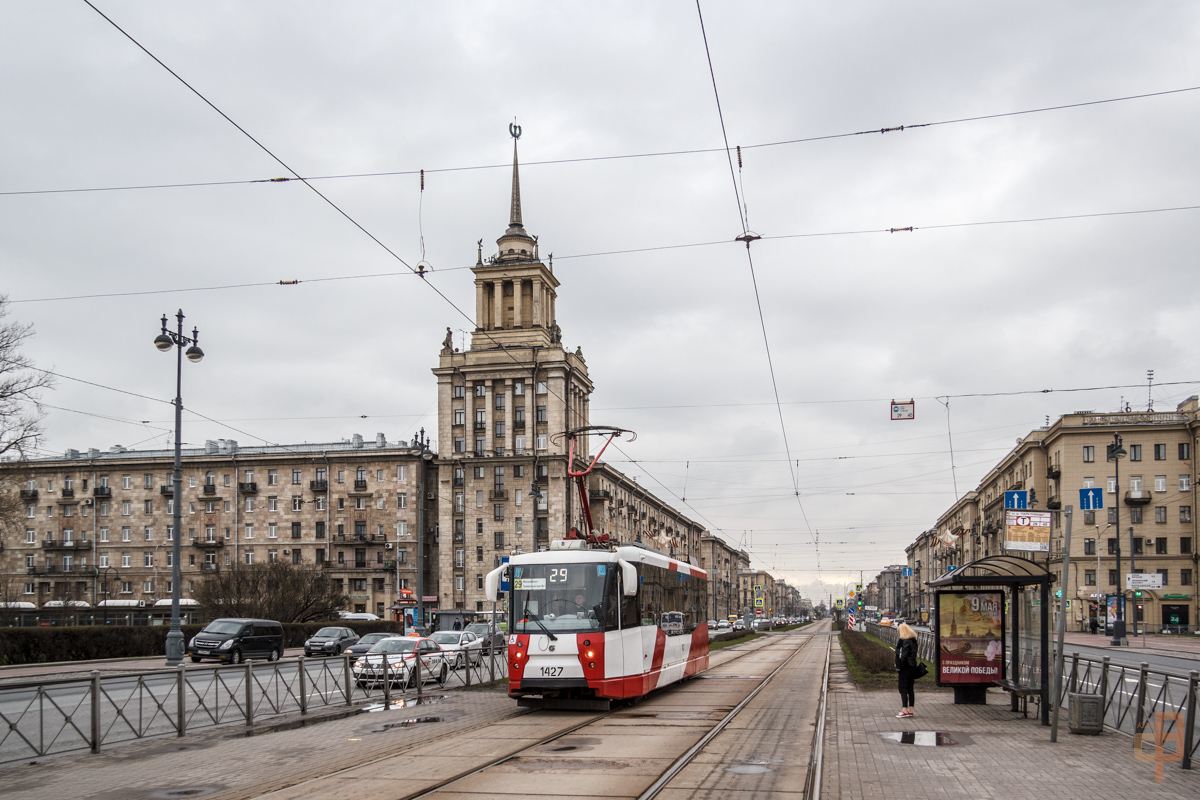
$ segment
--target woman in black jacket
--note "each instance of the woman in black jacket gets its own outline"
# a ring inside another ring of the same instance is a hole
[[[895,665],[898,675],[899,690],[902,702],[902,711],[895,716],[899,718],[913,717],[915,708],[914,685],[918,663],[917,654],[917,638],[916,633],[908,624],[901,624],[898,629],[899,639],[895,654]]]

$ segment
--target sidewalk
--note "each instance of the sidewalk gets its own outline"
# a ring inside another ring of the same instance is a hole
[[[1135,760],[1132,737],[1108,731],[1098,737],[1070,735],[1065,715],[1060,720],[1058,743],[1049,743],[1050,728],[1041,726],[1031,711],[1029,720],[1009,710],[1008,694],[990,689],[986,706],[954,705],[951,691],[928,691],[930,677],[917,681],[927,689],[916,693],[916,717],[895,719],[899,704],[897,691],[862,692],[849,680],[840,649],[834,645],[825,744],[822,798],[910,798],[924,800],[931,798],[996,798],[1161,798],[1193,800],[1200,795],[1200,769],[1182,770],[1178,763],[1166,763],[1162,783],[1154,782],[1155,764]],[[955,745],[921,746],[890,741],[882,734],[930,730],[949,734]]]

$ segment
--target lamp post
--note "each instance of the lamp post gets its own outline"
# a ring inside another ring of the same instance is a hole
[[[171,626],[166,638],[165,648],[168,666],[178,666],[183,660],[185,645],[180,623],[181,561],[181,417],[182,411],[181,388],[182,362],[184,356],[193,363],[199,362],[204,355],[198,344],[198,330],[194,328],[191,338],[184,335],[183,323],[184,315],[180,309],[176,315],[177,331],[167,330],[167,316],[163,315],[161,334],[154,339],[155,346],[163,353],[175,348],[177,357],[177,372],[175,406],[175,432],[172,489],[173,522],[172,535],[173,540]]]
[[[1126,637],[1125,614],[1125,602],[1124,591],[1121,584],[1121,566],[1119,515],[1120,500],[1119,459],[1126,455],[1126,451],[1122,446],[1122,437],[1115,432],[1113,442],[1107,446],[1107,460],[1113,462],[1115,466],[1115,484],[1114,512],[1115,518],[1111,524],[1116,531],[1116,588],[1121,600],[1117,606],[1117,618],[1114,622],[1111,646],[1122,646]]]
[[[115,567],[108,566],[100,569],[101,580],[104,587],[104,597],[105,595],[103,620],[105,625],[107,625],[107,621],[108,601],[110,592],[109,585],[108,574],[110,571],[116,573],[119,580],[119,574]]]
[[[423,427],[418,436],[414,438],[409,454],[417,459],[419,493],[418,497],[417,566],[417,601],[415,625],[424,625],[424,581],[425,497],[425,483],[426,463],[432,461],[434,455],[429,448]]]

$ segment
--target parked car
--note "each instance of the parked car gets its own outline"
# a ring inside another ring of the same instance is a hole
[[[383,639],[394,637],[403,637],[403,635],[398,633],[378,632],[367,634],[358,639],[357,643],[345,648],[343,652],[355,655],[359,655],[366,654],[376,644]]]
[[[495,625],[494,632],[490,623],[482,622],[468,624],[464,630],[472,633],[481,641],[484,654],[489,654],[494,649],[502,651],[506,648],[506,635],[500,622]],[[489,647],[489,635],[491,638]]]
[[[186,648],[186,653],[194,663],[205,659],[213,659],[226,663],[237,664],[248,658],[266,658],[270,661],[276,661],[281,657],[284,647],[284,636],[282,626],[278,621],[242,618],[222,618],[211,622],[191,639]]]
[[[459,669],[467,663],[478,664],[482,659],[483,641],[470,631],[440,631],[433,634],[429,637],[439,644],[446,653],[453,669]]]
[[[359,641],[359,637],[351,628],[341,627],[323,627],[315,634],[304,642],[304,652],[305,656],[321,655],[332,656],[340,655],[344,649],[353,645]]]
[[[444,685],[450,670],[445,652],[438,643],[429,638],[392,636],[383,639],[376,643],[368,653],[354,660],[352,670],[357,685],[364,688],[381,686],[384,679],[384,659],[387,659],[387,675],[389,684],[398,687],[415,686],[417,681],[415,658],[420,657],[421,683],[434,680]]]

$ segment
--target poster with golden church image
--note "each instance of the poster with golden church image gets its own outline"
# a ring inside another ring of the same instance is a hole
[[[988,684],[1003,677],[1004,657],[1003,592],[981,592],[942,592],[937,595],[937,621],[936,626],[938,657],[937,678],[939,684]]]

